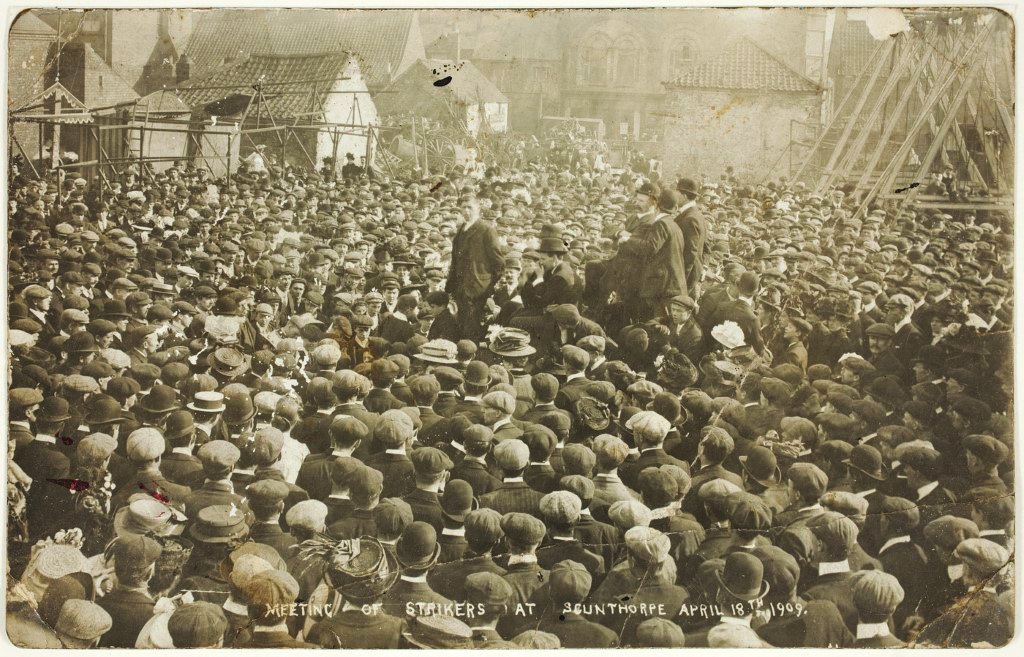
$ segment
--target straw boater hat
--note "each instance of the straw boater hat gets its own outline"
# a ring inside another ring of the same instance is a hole
[[[498,331],[489,344],[488,349],[493,353],[497,355],[509,357],[519,357],[532,355],[538,350],[530,345],[530,334],[523,330],[514,328],[503,328]]]
[[[415,358],[425,361],[442,364],[457,364],[457,348],[456,344],[450,341],[441,339],[435,339],[427,342],[420,346],[419,353],[415,354]]]

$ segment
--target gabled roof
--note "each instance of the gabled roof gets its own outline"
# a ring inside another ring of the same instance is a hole
[[[714,89],[764,91],[799,92],[813,93],[819,90],[815,83],[790,68],[786,64],[753,41],[746,37],[740,37],[714,56],[690,69],[677,78],[664,84],[669,89]]]
[[[408,66],[406,51],[413,31],[419,29],[415,12],[396,10],[218,10],[201,13],[186,51],[193,62],[193,70],[200,76],[223,65],[226,59],[238,60],[252,54],[285,56],[314,55],[347,52],[356,57],[368,85],[374,87],[387,85],[390,77],[399,75]],[[424,54],[420,52],[413,55],[420,58]]]
[[[44,70],[50,44],[56,40],[56,31],[31,12],[23,12],[10,27],[8,53],[8,82],[7,101],[8,107],[21,107],[27,104],[29,100],[46,89],[46,76]]]
[[[102,58],[94,51],[92,47],[87,45],[85,49],[85,82],[84,103],[91,109],[105,107],[138,99],[139,95],[129,83],[104,62]]]
[[[183,83],[178,90],[179,98],[193,108],[236,94],[254,94],[253,85],[262,79],[265,86],[263,92],[267,102],[263,107],[265,117],[268,110],[278,122],[282,118],[319,110],[330,88],[334,86],[333,81],[341,77],[351,57],[346,53],[329,55],[285,56],[252,55],[240,63],[225,67],[209,75]],[[315,84],[310,81],[323,81]],[[267,125],[271,122],[268,116]]]

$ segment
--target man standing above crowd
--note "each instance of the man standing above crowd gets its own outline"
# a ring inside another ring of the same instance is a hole
[[[504,267],[504,261],[494,224],[480,218],[480,203],[475,197],[467,196],[462,199],[459,205],[464,221],[458,229],[453,239],[451,264],[445,290],[452,295],[457,306],[457,313],[462,333],[461,337],[479,340],[481,324],[486,301]]]

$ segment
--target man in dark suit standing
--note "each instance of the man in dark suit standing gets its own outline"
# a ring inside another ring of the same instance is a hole
[[[655,216],[638,227],[633,234],[625,233],[620,237],[619,250],[632,264],[628,275],[637,282],[638,295],[634,298],[624,300],[631,319],[635,322],[650,320],[664,315],[668,300],[687,291],[687,287],[683,256],[683,235],[667,213],[674,208],[675,200],[671,191],[661,192],[656,186],[647,183],[637,191],[638,202],[645,206],[652,204],[656,207]]]
[[[764,349],[764,344],[761,333],[759,321],[754,304],[759,288],[759,278],[755,273],[747,271],[741,274],[737,282],[737,298],[721,305],[717,311],[711,323],[712,328],[728,320],[735,322],[743,331],[746,344],[750,345],[760,355]],[[708,333],[708,339],[713,340]]]
[[[445,290],[455,298],[459,322],[462,332],[461,337],[479,340],[482,336],[482,320],[486,299],[490,296],[498,277],[504,269],[504,259],[501,253],[495,228],[491,222],[481,219],[479,202],[475,197],[467,196],[460,201],[460,208],[466,220],[458,230],[453,240],[451,264]]]
[[[698,299],[700,294],[699,286],[703,276],[703,254],[707,237],[707,226],[704,216],[696,202],[699,195],[699,190],[696,182],[692,179],[682,178],[677,183],[676,189],[686,199],[683,205],[677,209],[678,213],[675,218],[675,223],[679,227],[683,237],[683,259],[688,292],[691,298]]]

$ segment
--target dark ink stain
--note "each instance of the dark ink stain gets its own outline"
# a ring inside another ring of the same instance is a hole
[[[912,182],[908,187],[904,188],[897,188],[894,193],[903,193],[916,188],[920,186],[920,182]]]
[[[138,483],[139,488],[143,490],[155,499],[164,503],[169,503],[169,497],[163,494],[158,491],[151,491],[142,483]]]
[[[65,436],[61,436],[60,439],[63,444],[66,445],[70,446],[74,443],[74,439],[71,437]]]
[[[564,614],[560,614],[559,616],[559,620],[561,621],[565,621],[566,619],[565,615]]]
[[[620,599],[621,602],[626,602],[630,600],[632,596],[628,595],[623,595]]]
[[[442,87],[446,86],[452,82],[452,76],[447,76],[439,80],[434,81],[433,84],[436,87]]]
[[[90,488],[90,483],[88,482],[76,479],[46,479],[50,482],[65,488],[72,492],[77,492],[86,490]]]

